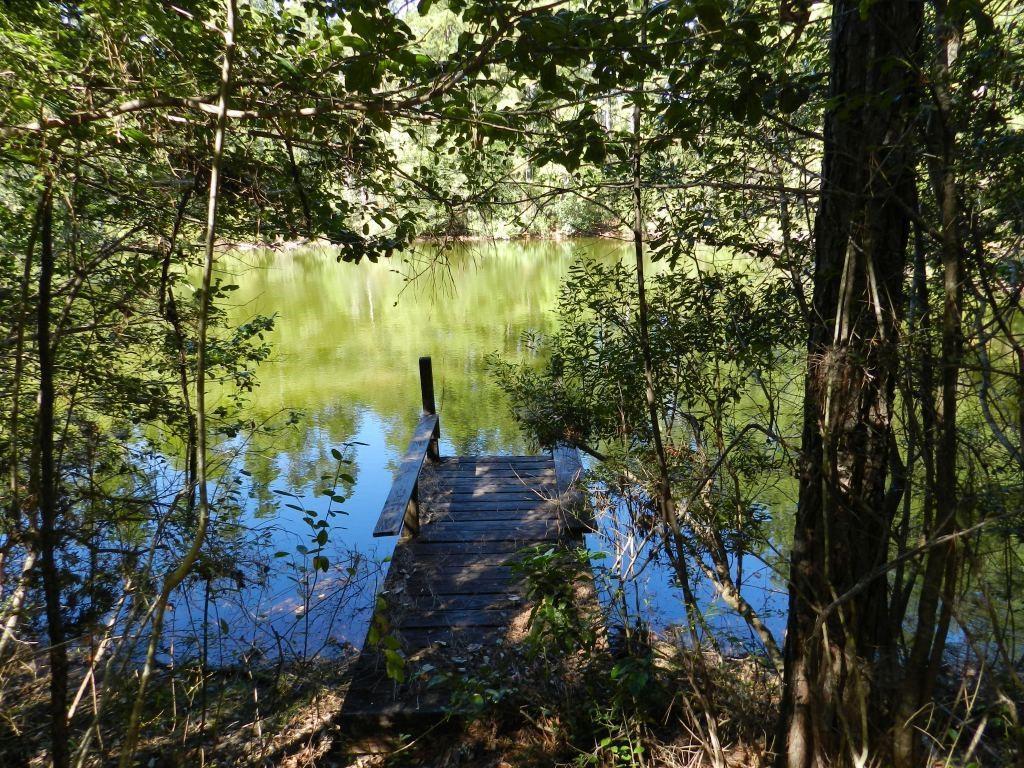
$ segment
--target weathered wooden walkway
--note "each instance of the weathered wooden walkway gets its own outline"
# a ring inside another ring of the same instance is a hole
[[[420,358],[420,371],[424,411],[399,469],[375,530],[375,536],[402,536],[394,552],[371,627],[353,672],[342,718],[371,718],[381,721],[413,715],[433,715],[447,710],[449,695],[445,685],[437,685],[437,675],[446,670],[472,675],[476,664],[487,663],[496,645],[523,637],[530,611],[520,582],[510,565],[524,547],[540,544],[581,546],[588,521],[582,518],[582,497],[575,486],[582,469],[575,449],[558,449],[544,456],[438,456],[439,420],[435,410],[430,358]],[[388,650],[406,678],[400,685],[387,675]]]

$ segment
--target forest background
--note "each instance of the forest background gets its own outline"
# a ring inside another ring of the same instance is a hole
[[[168,603],[188,580],[229,582],[237,576],[237,477],[225,439],[272,432],[251,410],[271,316],[233,326],[224,308],[234,287],[217,278],[216,264],[228,244],[325,241],[343,262],[399,260],[422,238],[601,234],[629,239],[636,259],[617,266],[581,262],[563,288],[557,332],[537,340],[534,362],[492,361],[520,424],[540,446],[567,440],[593,456],[595,488],[654,538],[676,573],[694,636],[667,659],[654,637],[626,627],[619,660],[604,669],[595,649],[584,707],[564,689],[554,712],[527,696],[492,696],[538,729],[542,758],[603,764],[769,761],[788,766],[1024,762],[1019,626],[1021,486],[1024,469],[1024,344],[1020,343],[1022,144],[1020,7],[1009,0],[549,2],[137,2],[5,2],[0,10],[0,198],[0,279],[3,507],[0,559],[3,617],[0,744],[9,763],[130,764],[161,751],[179,761],[260,762],[289,749],[289,704],[252,704],[291,686],[278,662],[246,657],[232,675],[214,674],[203,659],[168,671],[160,644]],[[743,554],[768,543],[754,487],[797,477],[800,502],[787,548],[789,608],[785,637],[775,636],[741,594]],[[760,639],[759,653],[743,664],[714,651],[688,593],[696,580],[709,583]],[[232,730],[208,715],[213,695],[257,707],[250,725]],[[321,528],[313,524],[308,575],[329,570]],[[190,696],[169,706],[152,692],[176,676]],[[339,448],[327,496],[346,484],[345,453]],[[709,252],[730,254],[736,264],[702,270]],[[327,738],[321,723],[302,737],[304,749]],[[211,386],[235,393],[208,407]],[[443,247],[427,267],[444,269]]]

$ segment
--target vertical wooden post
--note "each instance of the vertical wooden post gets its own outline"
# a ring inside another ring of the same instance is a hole
[[[436,412],[432,371],[432,362],[430,356],[424,356],[419,358],[419,369],[423,409],[424,413],[431,414],[435,414]]]
[[[595,531],[595,520],[582,489],[583,468],[578,449],[562,443],[555,446],[552,451],[561,520],[572,530],[579,531]]]
[[[432,369],[432,362],[429,356],[419,357],[419,368],[423,411],[427,414],[436,414],[436,409]],[[439,419],[427,452],[427,457],[433,461],[439,461],[440,420]]]
[[[403,538],[418,535],[420,528],[420,507],[418,493],[418,482],[413,486],[413,492],[407,505],[404,517],[403,526],[404,534]]]

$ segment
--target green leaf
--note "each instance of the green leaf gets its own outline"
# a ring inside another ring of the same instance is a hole
[[[783,114],[789,114],[797,110],[807,100],[807,92],[786,84],[780,91],[778,95],[778,102],[779,108]]]
[[[298,76],[299,72],[292,62],[280,55],[274,54],[273,57],[276,62],[291,75]]]
[[[418,13],[421,15],[426,15],[429,11],[432,5],[433,0],[421,0],[418,4]]]
[[[712,31],[722,29],[724,22],[721,11],[717,3],[713,0],[701,0],[695,4],[694,9],[701,24]]]
[[[384,651],[386,666],[386,672],[389,678],[399,683],[404,682],[405,678],[405,660],[401,653],[395,650],[387,649]]]
[[[982,8],[980,3],[972,2],[968,7],[967,12],[975,24],[979,37],[985,37],[995,33],[995,25],[991,16]]]

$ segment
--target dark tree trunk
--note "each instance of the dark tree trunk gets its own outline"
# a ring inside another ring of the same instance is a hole
[[[778,764],[790,768],[849,764],[867,751],[876,754],[886,730],[890,691],[886,668],[893,655],[887,580],[881,577],[845,595],[887,560],[894,499],[885,495],[891,460],[893,395],[898,369],[897,333],[903,312],[909,217],[914,201],[913,155],[911,137],[916,75],[905,63],[916,59],[922,21],[922,3],[906,0],[867,4],[854,0],[840,0],[833,5],[831,44],[831,107],[826,116],[821,198],[815,224],[816,259],[806,378],[799,502],[791,561],[789,619],[785,652],[785,685],[779,725]]]
[[[57,488],[54,455],[54,367],[50,320],[53,273],[54,267],[52,189],[44,196],[40,232],[40,266],[38,280],[37,335],[39,374],[37,441],[39,456],[35,489],[38,499],[39,515],[40,563],[48,630],[50,674],[51,757],[54,768],[65,768],[69,761],[69,750],[67,720],[67,687],[68,665],[61,605],[61,590],[57,554],[60,544],[57,529]]]
[[[941,225],[941,258],[944,300],[943,304],[940,373],[940,396],[927,398],[935,412],[930,419],[937,428],[934,485],[926,489],[934,498],[934,517],[923,531],[929,539],[953,535],[960,529],[958,479],[957,401],[962,347],[962,270],[963,236],[961,229],[962,210],[955,169],[957,141],[950,89],[950,68],[955,59],[962,33],[961,24],[945,16],[945,3],[937,3],[931,92],[935,106],[923,132],[928,151],[927,164]],[[952,614],[956,583],[959,579],[961,555],[954,540],[928,550],[916,613],[917,622],[901,688],[899,715],[894,730],[894,756],[896,765],[909,767],[920,763],[923,757],[919,735],[943,654]]]

